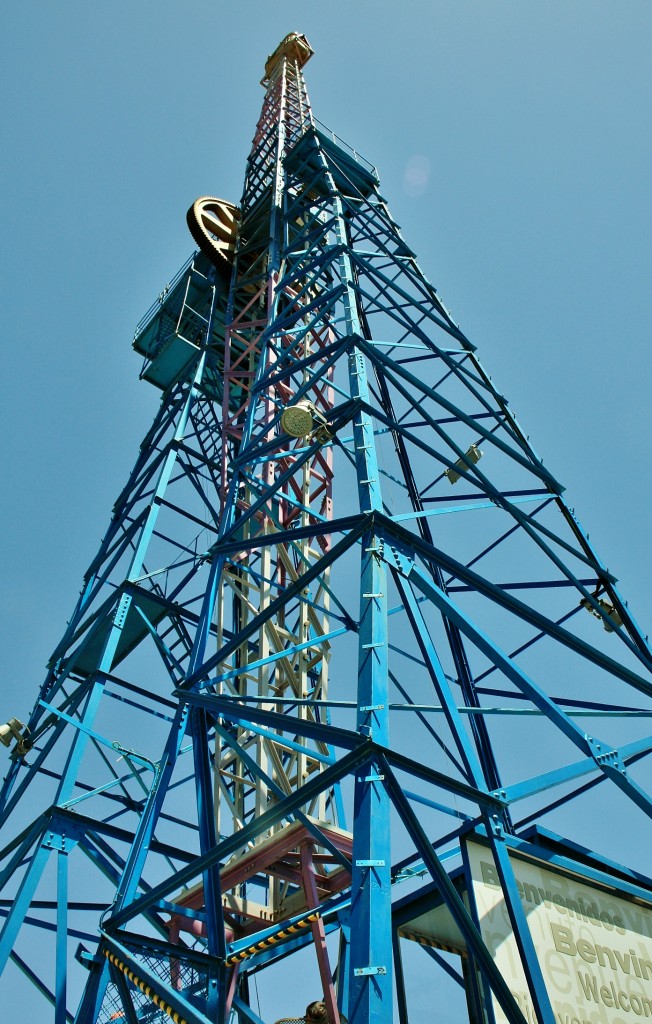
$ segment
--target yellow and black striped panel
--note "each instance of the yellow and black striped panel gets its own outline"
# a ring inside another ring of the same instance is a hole
[[[426,946],[465,957],[467,956],[467,951],[447,944],[402,928],[399,931],[399,936]]]
[[[319,913],[315,913],[282,929],[270,936],[232,955],[226,959],[225,963],[227,967],[231,967],[276,944],[304,929],[320,917]]]
[[[187,1024],[186,1019],[177,1011],[176,1011],[146,983],[140,979],[114,954],[105,949],[105,955],[110,962],[116,967],[157,1006],[176,1024]]]

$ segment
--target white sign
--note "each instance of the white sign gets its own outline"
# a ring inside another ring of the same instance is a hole
[[[578,880],[576,876],[549,871],[542,863],[510,855],[510,860],[557,1024],[632,1024],[652,1017],[652,907],[640,905]],[[490,848],[470,841],[467,848],[482,936],[499,969],[509,985],[526,1019],[533,1024],[536,1020]],[[494,997],[493,1003],[497,1024],[505,1024],[507,1019]]]

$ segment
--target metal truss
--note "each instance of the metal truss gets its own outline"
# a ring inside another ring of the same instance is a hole
[[[145,357],[142,376],[163,389],[161,406],[120,497],[28,722],[15,745],[3,789],[1,969],[11,960],[51,1006],[54,1023],[269,1021],[268,1011],[254,1009],[251,984],[262,971],[287,978],[297,952],[311,950],[330,1020],[365,1024],[410,1019],[402,947],[420,948],[433,993],[446,975],[462,978],[442,953],[447,945],[418,927],[418,909],[436,896],[462,939],[469,1016],[492,1021],[491,993],[512,1024],[526,1019],[482,938],[476,912],[463,898],[453,866],[463,864],[463,837],[482,833],[494,857],[537,1020],[553,1024],[554,1017],[508,856],[531,825],[542,821],[582,843],[582,817],[615,785],[634,816],[652,809],[639,764],[650,749],[651,653],[643,635],[563,494],[406,245],[379,189],[376,169],[313,118],[301,70],[313,51],[301,35],[283,41],[265,66],[265,99],[247,167],[236,243],[213,259],[209,243],[187,263],[138,328],[135,347]]]

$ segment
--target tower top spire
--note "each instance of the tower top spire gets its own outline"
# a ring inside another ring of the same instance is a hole
[[[266,84],[284,58],[297,62],[299,69],[303,67],[314,53],[305,35],[296,32],[292,32],[285,36],[278,46],[268,58],[265,65],[265,74],[261,84]]]

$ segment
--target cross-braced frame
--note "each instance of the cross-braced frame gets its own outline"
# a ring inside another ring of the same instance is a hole
[[[539,822],[584,843],[581,812],[609,787],[633,814],[651,816],[643,766],[652,744],[645,725],[652,693],[650,648],[551,472],[541,460],[404,241],[379,188],[376,169],[314,119],[301,71],[312,52],[302,35],[284,39],[265,67],[265,101],[250,154],[240,208],[207,198],[192,231],[203,243],[138,328],[135,346],[145,357],[143,376],[163,389],[161,406],[114,512],[24,733],[19,736],[2,792],[5,829],[0,967],[11,961],[51,1005],[55,1024],[126,1021],[260,1022],[250,986],[267,972],[285,978],[298,954],[313,951],[315,977],[332,1023],[409,1020],[411,997],[402,966],[406,944],[430,961],[432,990],[450,976],[463,986],[470,1019],[524,1024],[524,1009],[498,966],[473,902],[467,840],[484,843],[496,873],[533,1013],[542,1024],[554,1024],[554,1012],[514,872],[514,861]],[[50,969],[41,971],[29,952],[31,935],[51,937]],[[447,923],[444,929],[424,925],[427,909],[437,906]],[[641,901],[649,891],[641,878],[622,883]],[[601,871],[582,853],[596,879]]]

